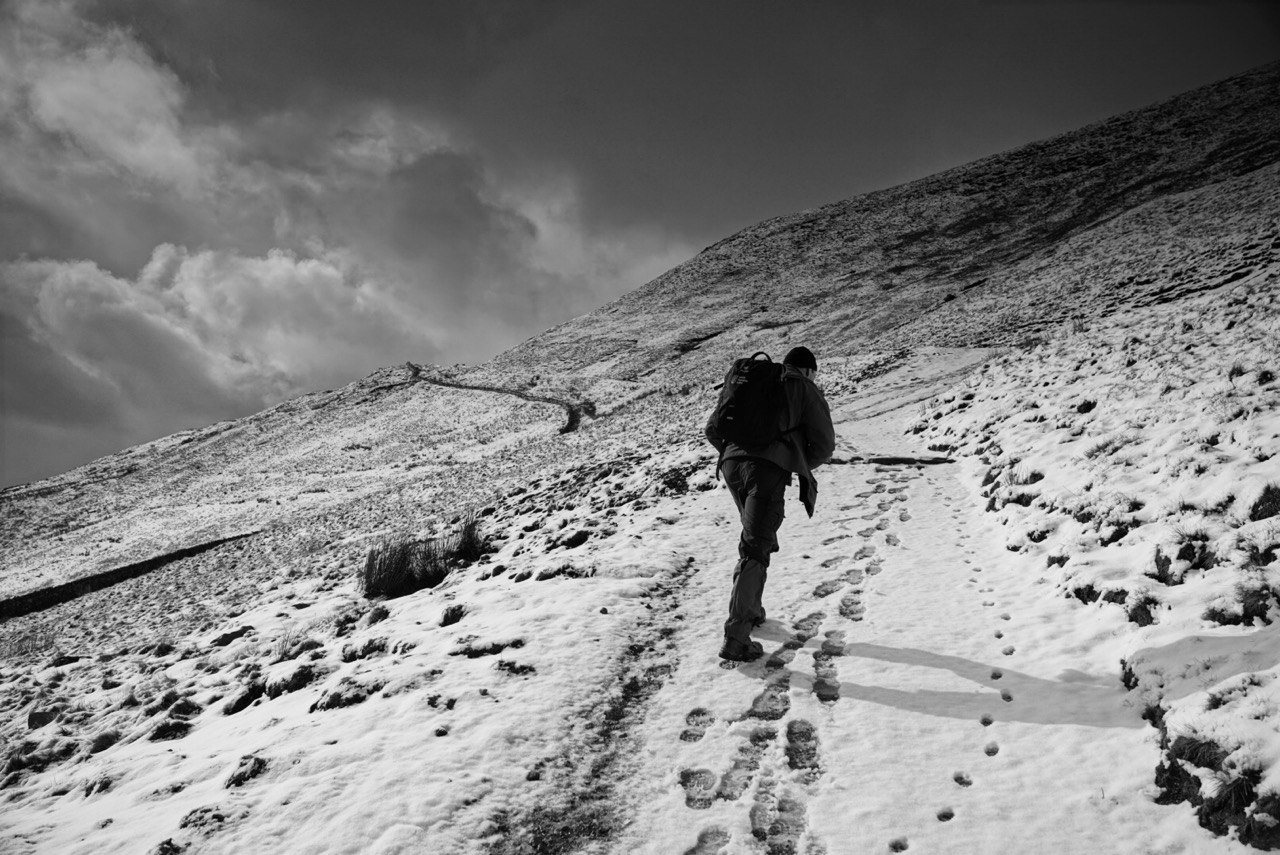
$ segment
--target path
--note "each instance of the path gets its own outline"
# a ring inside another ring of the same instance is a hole
[[[571,401],[509,388],[444,380],[440,378],[426,376],[421,373],[421,366],[411,363],[405,363],[411,375],[404,381],[379,385],[370,390],[369,395],[420,382],[445,388],[510,395],[531,403],[541,403],[563,408],[566,412],[567,420],[559,433],[569,433],[577,430],[583,415],[594,416],[595,410],[593,402],[587,401]]]
[[[736,667],[716,660],[737,526],[728,498],[719,491],[707,495],[723,536],[716,541],[686,544],[702,571],[688,583],[678,617],[685,628],[680,666],[655,698],[641,735],[645,748],[632,779],[637,819],[610,851],[668,853],[864,853],[906,851],[969,853],[1048,851],[1057,853],[1234,851],[1196,826],[1189,812],[1158,807],[1150,797],[1150,773],[1158,760],[1154,734],[1131,705],[1118,679],[1118,664],[1093,661],[1074,636],[1073,606],[1037,581],[1037,568],[1012,560],[956,464],[943,464],[902,432],[901,422],[914,411],[884,405],[893,396],[910,403],[957,370],[940,360],[898,371],[860,401],[834,409],[841,459],[879,458],[887,462],[835,465],[822,469],[818,516],[808,521],[792,497],[766,589],[767,622],[754,635],[766,645],[764,659]]]

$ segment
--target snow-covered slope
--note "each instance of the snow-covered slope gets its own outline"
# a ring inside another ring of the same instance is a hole
[[[731,237],[615,304],[551,330],[480,367],[390,367],[342,389],[305,396],[252,417],[158,440],[46,481],[1,492],[0,849],[17,852],[1022,852],[1232,852],[1277,841],[1276,572],[1277,332],[1280,248],[1280,64],[1147,109],[901,187],[770,221]],[[763,348],[777,356],[797,342],[817,350],[840,441],[811,521],[792,503],[766,593],[765,660],[727,669],[715,658],[735,553],[736,521],[700,432],[728,359]],[[490,548],[478,561],[458,562],[442,585],[383,602],[362,597],[357,581],[371,546],[442,537],[473,514]]]
[[[1123,678],[1144,706],[1144,716],[1160,729],[1164,756],[1158,779],[1167,801],[1191,800],[1204,823],[1221,831],[1237,826],[1246,838],[1280,839],[1274,820],[1280,820],[1280,634],[1270,625],[1280,614],[1280,380],[1280,269],[1255,273],[1215,293],[1117,316],[1022,352],[1001,356],[929,408],[913,428],[937,450],[977,459],[987,504],[1005,530],[1005,548],[1024,557],[1025,572],[1050,578],[1054,590],[1081,603],[1079,610],[1110,613],[1099,623],[1130,639],[1123,655]]]

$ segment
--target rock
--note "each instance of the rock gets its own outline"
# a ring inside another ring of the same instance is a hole
[[[28,714],[27,721],[27,725],[29,729],[37,729],[57,720],[61,713],[61,708],[55,706],[42,709],[32,707]]]
[[[245,755],[240,760],[239,764],[226,781],[223,787],[230,788],[239,787],[260,774],[267,768],[267,760],[254,755]]]
[[[210,643],[213,646],[225,646],[237,639],[242,637],[248,633],[254,631],[252,626],[242,626],[238,629],[224,633],[213,639]]]

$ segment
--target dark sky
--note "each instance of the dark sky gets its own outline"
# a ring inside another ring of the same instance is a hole
[[[34,480],[169,432],[247,414],[304,391],[341,385],[385,364],[479,362],[547,327],[610,301],[747,224],[909,180],[1150,103],[1280,57],[1280,4],[1272,2],[973,0],[830,2],[535,0],[365,2],[318,0],[0,0],[0,440],[0,485]]]

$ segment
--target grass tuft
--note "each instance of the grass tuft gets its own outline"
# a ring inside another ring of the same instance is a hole
[[[473,514],[463,518],[458,530],[453,535],[423,542],[411,541],[385,543],[369,551],[360,579],[362,594],[367,598],[382,597],[393,598],[402,596],[427,588],[434,588],[443,582],[452,570],[473,563],[488,552],[489,544],[479,529],[478,521]]]

